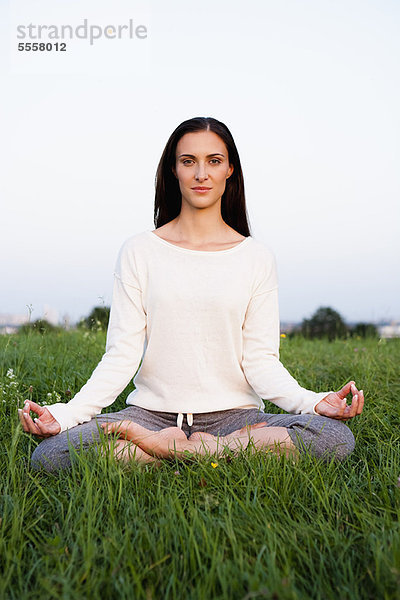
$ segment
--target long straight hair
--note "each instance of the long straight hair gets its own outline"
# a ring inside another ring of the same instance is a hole
[[[156,229],[169,222],[179,215],[181,210],[181,193],[178,182],[172,170],[176,163],[176,148],[179,141],[185,134],[201,131],[211,131],[218,135],[225,144],[228,151],[229,164],[233,165],[234,169],[232,174],[226,181],[226,187],[221,199],[221,217],[231,227],[245,237],[250,236],[250,229],[246,205],[243,176],[238,152],[231,133],[225,124],[211,117],[197,117],[182,122],[173,132],[168,140],[159,162],[156,174],[155,184],[154,224]]]

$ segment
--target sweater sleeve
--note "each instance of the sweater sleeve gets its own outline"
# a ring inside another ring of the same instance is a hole
[[[296,380],[287,370],[279,360],[280,329],[279,320],[278,291],[275,257],[269,251],[269,257],[260,273],[247,309],[242,329],[243,335],[243,350],[242,367],[247,380],[257,394],[264,400],[270,401],[287,412],[296,414],[303,413],[317,414],[314,408],[329,392],[315,392],[301,387]]]
[[[59,423],[62,431],[88,421],[96,415],[100,413],[102,409],[112,404],[119,394],[123,391],[138,369],[143,353],[146,331],[146,315],[142,303],[142,294],[137,276],[133,270],[134,260],[127,253],[123,245],[120,251],[114,275],[113,295],[106,341],[105,352],[89,379],[76,395],[67,403],[59,403],[47,406],[50,412]]]

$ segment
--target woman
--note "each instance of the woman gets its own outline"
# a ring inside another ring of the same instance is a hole
[[[19,418],[24,430],[45,439],[32,454],[32,466],[52,470],[70,465],[69,445],[77,449],[90,447],[99,439],[102,426],[104,433],[116,433],[118,440],[109,439],[118,459],[150,462],[175,455],[184,456],[186,452],[217,454],[227,446],[235,453],[252,442],[257,449],[295,455],[308,450],[316,456],[344,457],[354,449],[354,436],[343,422],[362,412],[364,397],[352,380],[337,392],[314,392],[301,387],[279,361],[279,324],[277,278],[274,257],[268,247],[250,236],[240,161],[232,135],[224,124],[212,118],[194,118],[181,123],[170,136],[160,161],[156,175],[155,229],[131,236],[122,246],[116,263],[112,304],[105,353],[88,381],[70,402],[43,407],[27,400]],[[128,407],[120,412],[99,415],[101,409],[111,405],[136,372],[135,389],[127,398]],[[265,414],[262,399],[272,402],[291,414]],[[351,393],[352,400],[349,406],[345,397]],[[30,410],[39,415],[32,420]]]

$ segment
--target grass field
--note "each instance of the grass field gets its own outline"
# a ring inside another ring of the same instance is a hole
[[[351,378],[366,392],[365,412],[349,424],[356,438],[356,451],[343,463],[323,463],[305,455],[296,463],[262,454],[245,454],[228,462],[222,458],[214,469],[208,457],[185,462],[165,462],[160,469],[121,465],[106,457],[82,456],[69,471],[56,475],[30,471],[30,456],[38,440],[22,432],[18,424],[17,411],[26,397],[44,403],[68,400],[86,381],[104,352],[105,334],[98,333],[67,332],[47,335],[0,336],[0,568],[0,598],[31,599],[71,598],[188,599],[392,599],[400,597],[400,340],[354,340],[329,342],[282,339],[281,360],[303,386],[318,391],[338,389]],[[132,383],[108,411],[124,408],[124,400],[132,387]]]

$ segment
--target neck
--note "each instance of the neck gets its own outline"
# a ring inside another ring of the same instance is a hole
[[[218,206],[218,211],[196,209],[194,212],[189,210],[184,210],[182,205],[181,213],[171,223],[171,230],[174,234],[174,238],[196,245],[200,245],[205,243],[222,239],[231,229],[222,218],[220,211],[220,207]]]

